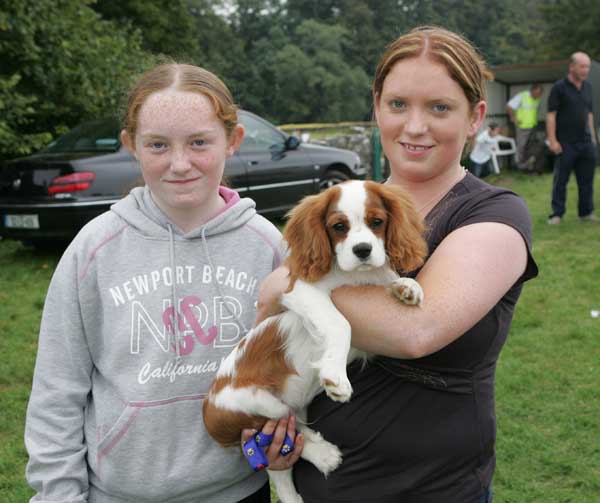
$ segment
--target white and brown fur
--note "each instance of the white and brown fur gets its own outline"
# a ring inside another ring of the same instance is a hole
[[[392,295],[407,304],[419,304],[424,296],[420,287],[413,279],[399,277],[396,271],[408,272],[420,266],[426,254],[422,221],[409,199],[400,189],[371,182],[352,181],[333,187],[318,195],[305,198],[292,212],[283,234],[291,251],[286,263],[290,271],[290,284],[280,303],[288,310],[262,321],[234,349],[220,367],[203,408],[204,421],[208,432],[223,446],[239,446],[241,430],[245,428],[261,429],[268,418],[277,419],[296,413],[298,428],[304,434],[305,442],[301,457],[311,462],[326,475],[341,463],[341,453],[337,447],[306,426],[305,408],[322,389],[334,400],[343,402],[350,399],[352,388],[346,373],[347,362],[367,354],[351,348],[351,330],[348,322],[335,307],[330,298],[331,290],[342,285],[374,284],[387,286]],[[269,472],[282,503],[298,503],[302,501],[295,489],[290,470]]]

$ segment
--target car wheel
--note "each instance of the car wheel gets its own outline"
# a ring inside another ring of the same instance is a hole
[[[340,171],[336,170],[330,170],[325,173],[323,177],[319,183],[319,190],[323,191],[333,186],[346,181],[350,179],[348,175]]]

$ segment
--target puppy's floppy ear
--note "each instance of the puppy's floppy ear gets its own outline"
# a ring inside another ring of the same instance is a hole
[[[425,229],[423,220],[416,209],[407,193],[398,186],[377,184],[373,182],[366,182],[367,189],[378,195],[381,199],[389,216],[386,231],[386,250],[391,268],[397,271],[408,272],[415,270],[422,265],[427,254],[427,244],[423,236]]]
[[[288,214],[289,219],[283,232],[284,238],[287,242],[290,250],[290,254],[286,262],[290,270],[290,285],[289,289],[293,288],[294,281],[299,278],[311,282],[317,281],[330,270],[333,258],[333,252],[326,229],[326,217],[329,206],[339,199],[339,187],[333,187],[320,194],[306,197],[294,208]]]

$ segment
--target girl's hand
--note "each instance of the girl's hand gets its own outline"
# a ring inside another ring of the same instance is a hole
[[[269,464],[268,470],[285,470],[291,468],[299,458],[303,450],[304,437],[302,433],[296,434],[296,421],[294,415],[288,418],[284,418],[277,421],[272,419],[267,421],[261,431],[265,434],[274,436],[271,444],[263,448],[266,454]],[[286,432],[289,437],[294,442],[294,451],[286,456],[281,455],[280,451],[285,438]],[[243,429],[241,439],[242,445],[257,433],[256,430],[248,429]]]

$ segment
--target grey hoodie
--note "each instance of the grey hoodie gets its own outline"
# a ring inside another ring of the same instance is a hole
[[[206,434],[202,419],[202,401],[222,360],[253,324],[258,287],[263,278],[281,263],[282,252],[281,234],[274,226],[255,212],[254,202],[222,187],[221,192],[227,203],[226,208],[201,228],[185,234],[171,223],[152,200],[148,188],[137,188],[105,213],[86,225],[66,250],[51,281],[43,313],[33,385],[27,413],[25,441],[30,458],[27,468],[27,480],[37,492],[31,502],[93,503],[156,502],[168,503],[233,503],[258,490],[266,482],[265,474],[253,474],[238,448],[223,449]]]

